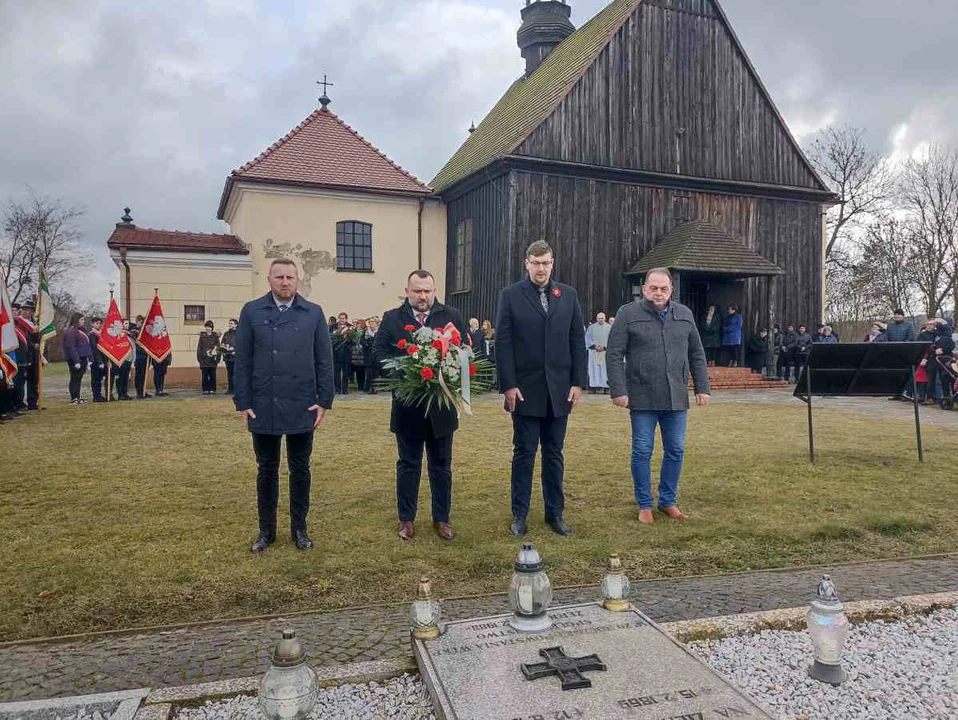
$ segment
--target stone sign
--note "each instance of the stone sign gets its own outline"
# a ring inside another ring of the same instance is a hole
[[[592,603],[553,608],[553,627],[544,633],[520,633],[508,626],[509,614],[449,623],[439,639],[413,642],[416,658],[440,720],[717,720],[733,718],[768,719],[773,715],[712,670],[635,608],[625,612],[610,612]]]

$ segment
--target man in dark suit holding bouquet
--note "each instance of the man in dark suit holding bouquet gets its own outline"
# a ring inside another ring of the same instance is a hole
[[[432,500],[432,516],[435,533],[444,540],[452,540],[455,534],[450,521],[452,478],[451,465],[454,432],[459,428],[456,407],[432,404],[427,411],[424,405],[401,403],[393,393],[390,429],[396,436],[399,458],[397,462],[397,500],[400,524],[398,534],[402,540],[414,538],[423,453],[425,447]],[[440,329],[452,322],[462,339],[466,332],[460,312],[437,301],[434,278],[427,270],[417,270],[409,275],[405,289],[406,299],[400,307],[387,311],[384,315],[372,349],[373,361],[379,369],[385,360],[405,356],[415,341],[412,334],[423,327]],[[388,376],[389,369],[382,369],[382,374]]]
[[[563,520],[564,503],[563,482],[564,467],[563,448],[568,418],[588,382],[588,356],[585,341],[582,311],[574,288],[551,280],[554,263],[552,248],[545,241],[537,241],[528,247],[525,263],[528,274],[523,280],[500,290],[496,325],[497,363],[500,390],[505,396],[505,407],[512,415],[514,427],[512,473],[512,535],[526,534],[535,458],[540,442],[542,450],[542,486],[545,508],[545,521],[555,533],[565,536],[573,531]]]

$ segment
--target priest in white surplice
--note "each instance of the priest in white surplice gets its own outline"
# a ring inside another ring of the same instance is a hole
[[[586,343],[589,350],[589,374],[590,392],[594,394],[598,391],[608,395],[608,379],[606,361],[606,349],[612,325],[606,322],[606,315],[600,311],[596,317],[596,322],[590,325],[585,333]]]

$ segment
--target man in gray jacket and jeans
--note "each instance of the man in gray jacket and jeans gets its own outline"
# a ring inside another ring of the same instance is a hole
[[[660,426],[664,450],[659,487],[658,508],[667,516],[678,521],[689,518],[676,507],[676,496],[684,458],[687,412],[690,407],[687,384],[690,369],[694,382],[696,405],[706,405],[711,398],[706,357],[692,311],[688,307],[672,301],[672,277],[667,269],[657,268],[649,271],[642,289],[643,297],[620,308],[608,342],[607,359],[610,394],[615,406],[630,409],[632,428],[632,453],[631,468],[640,523],[653,523],[653,498],[651,492],[651,457],[653,453],[655,428]]]

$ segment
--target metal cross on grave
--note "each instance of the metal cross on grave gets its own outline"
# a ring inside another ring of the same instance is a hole
[[[540,649],[538,654],[544,658],[546,662],[527,664],[521,664],[521,670],[527,680],[534,680],[555,675],[559,677],[562,691],[577,689],[588,688],[592,686],[592,681],[581,673],[589,671],[606,671],[606,666],[599,658],[597,654],[576,658],[568,657],[562,646]]]

